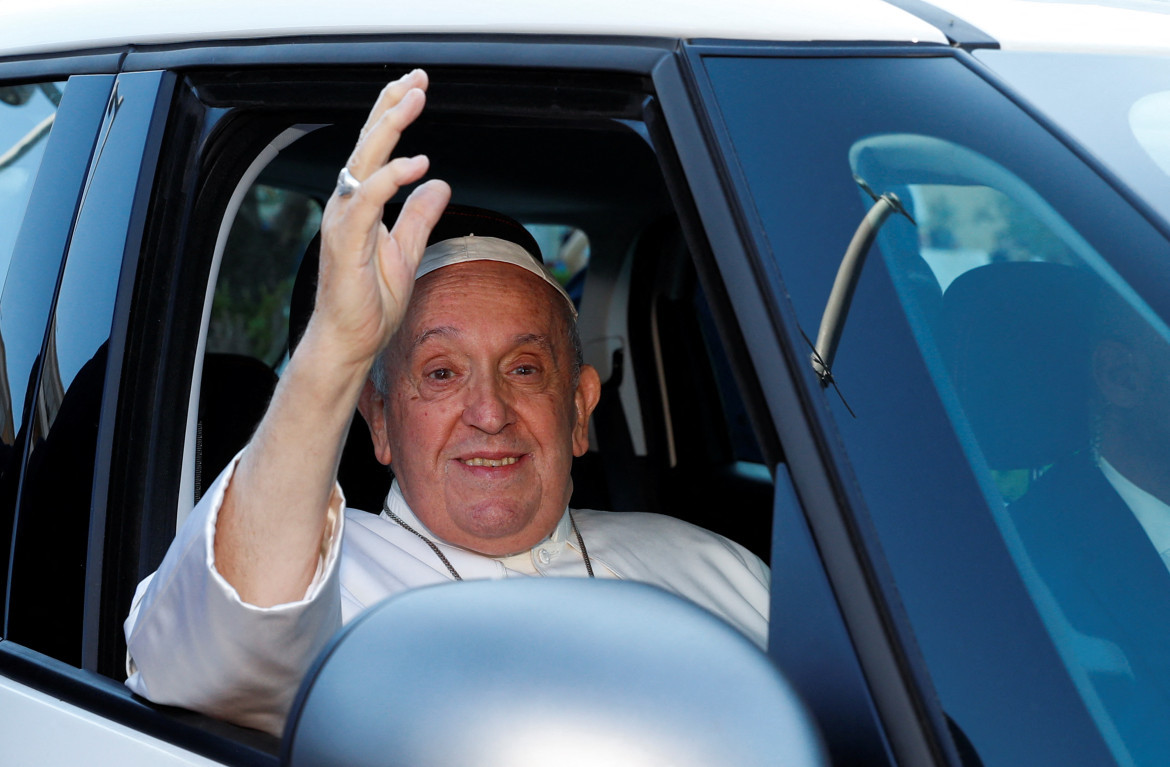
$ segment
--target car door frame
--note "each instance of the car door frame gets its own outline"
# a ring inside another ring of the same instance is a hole
[[[867,689],[894,764],[960,764],[960,758],[911,629],[900,608],[897,592],[868,517],[855,507],[847,462],[835,454],[824,397],[811,394],[803,379],[810,348],[801,345],[800,327],[777,267],[755,244],[763,239],[761,223],[755,219],[727,132],[721,123],[716,96],[701,67],[702,56],[950,56],[956,53],[942,46],[771,44],[696,41],[686,46],[678,73],[659,68],[662,85],[691,95],[668,102],[679,107],[667,112],[674,137],[708,151],[679,151],[724,282],[736,286],[734,311],[766,397],[771,421],[784,448],[790,480],[778,475],[776,530],[804,520],[810,539],[792,543],[798,560],[823,566],[813,591],[833,594],[840,614],[831,617],[829,604],[774,587],[773,615],[788,615],[814,626],[844,626],[858,666],[823,663],[834,656],[822,652],[809,654],[803,641],[788,642],[775,631],[770,651],[783,668],[800,669],[793,681],[809,701],[819,721],[841,724],[841,740],[827,733],[830,750],[849,741],[844,721],[862,721],[862,711],[837,719],[843,706],[860,706],[861,696],[825,694],[837,684],[854,691]],[[789,564],[775,556],[773,586],[811,574],[782,571]],[[867,760],[880,758],[876,741],[860,746]],[[815,556],[800,555],[806,544],[815,546]],[[846,641],[832,630],[826,641]],[[782,498],[788,486],[792,497]],[[803,510],[796,520],[793,508]]]

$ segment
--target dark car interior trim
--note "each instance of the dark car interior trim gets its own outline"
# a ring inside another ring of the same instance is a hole
[[[410,62],[419,66],[454,66],[505,67],[513,69],[583,69],[645,75],[654,63],[677,48],[678,41],[666,38],[583,37],[506,35],[420,36],[389,35],[385,36],[279,38],[193,45],[133,47],[128,53],[124,66],[128,70],[161,68],[180,69],[294,65],[298,67],[377,64],[387,62]],[[524,42],[523,49],[518,49],[517,42]]]
[[[18,58],[0,58],[0,80],[41,80],[63,78],[73,75],[94,74],[114,74],[119,70],[126,51],[119,49],[112,49],[107,52],[101,53],[88,52],[83,54],[56,53],[39,56],[22,56]]]

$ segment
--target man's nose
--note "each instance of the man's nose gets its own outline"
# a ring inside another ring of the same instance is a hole
[[[490,434],[497,434],[512,421],[513,415],[505,390],[506,384],[493,375],[474,376],[466,389],[466,398],[463,414],[463,423]]]

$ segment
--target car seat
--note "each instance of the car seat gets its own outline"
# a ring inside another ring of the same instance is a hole
[[[956,277],[943,296],[936,338],[958,399],[989,466],[994,470],[1042,469],[1090,444],[1091,349],[1090,342],[1098,279],[1086,270],[1060,264],[1040,262],[1000,262],[979,267]]]

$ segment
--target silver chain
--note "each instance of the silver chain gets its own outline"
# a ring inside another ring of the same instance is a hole
[[[441,560],[455,580],[462,581],[462,577],[445,556],[433,542],[410,526],[402,520],[389,509],[387,501],[384,501],[383,510],[393,521],[409,532],[416,536],[426,544],[437,556]]]
[[[388,505],[388,501],[384,501],[383,509],[390,519],[407,531],[413,534],[425,543],[436,555],[456,581],[463,581],[462,577],[434,542],[416,530],[391,511]],[[583,538],[576,524],[571,511],[568,512],[572,529],[575,534],[589,578],[595,578],[594,572],[591,563]]]
[[[583,539],[570,510],[568,513],[572,529],[576,536],[582,555],[584,563],[586,567],[589,578],[595,578],[594,574],[589,556]]]

